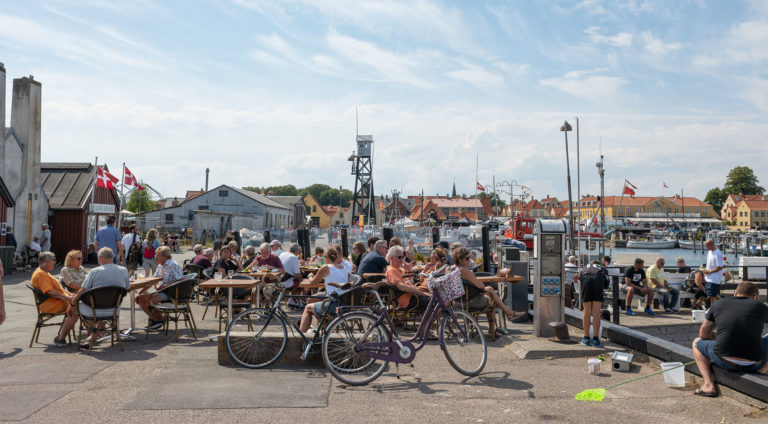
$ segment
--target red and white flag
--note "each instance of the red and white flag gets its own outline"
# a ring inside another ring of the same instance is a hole
[[[484,187],[480,182],[476,182],[477,191],[478,190],[484,192],[485,192],[485,188]]]
[[[102,187],[110,189],[114,189],[116,184],[119,182],[119,179],[110,173],[99,166],[97,170],[97,177],[96,181],[97,183],[97,187]]]
[[[623,195],[635,196],[635,190],[638,188],[626,180],[625,179],[625,183],[623,191]]]
[[[669,188],[667,184],[664,182],[663,183],[663,188],[667,189],[668,188]]]
[[[131,171],[126,167],[124,167],[124,171],[125,175],[124,180],[124,184],[130,186],[135,186],[139,191],[144,190],[144,187],[140,184],[139,183],[135,175],[131,173]]]

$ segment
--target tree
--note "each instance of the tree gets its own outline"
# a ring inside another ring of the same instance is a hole
[[[136,213],[149,211],[157,209],[155,203],[151,198],[149,193],[146,189],[144,190],[134,190],[130,195],[126,206],[127,210]]]
[[[711,204],[715,212],[719,212],[728,196],[728,193],[723,189],[716,187],[709,190],[704,200],[707,203]]]
[[[743,195],[763,195],[766,189],[758,185],[758,179],[751,168],[744,166],[738,166],[729,171],[723,191],[726,193],[726,198],[728,194]]]

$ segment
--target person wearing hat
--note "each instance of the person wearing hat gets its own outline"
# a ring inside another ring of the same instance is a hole
[[[451,248],[449,243],[445,240],[441,240],[434,244],[434,247],[438,247],[442,249],[444,251],[445,255],[446,263],[449,265],[453,265],[453,261],[450,252]]]
[[[118,254],[113,257],[113,263],[124,263],[124,252],[122,242],[122,236],[119,230],[118,230],[113,226],[116,220],[115,216],[107,216],[106,225],[98,230],[94,240],[94,251],[98,251],[102,247],[108,247]]]
[[[281,248],[282,247],[280,241],[279,241],[275,239],[270,242],[270,245],[271,253],[279,257],[283,252]]]

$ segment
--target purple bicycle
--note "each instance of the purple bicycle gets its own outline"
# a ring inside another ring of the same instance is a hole
[[[358,307],[342,306],[337,309],[338,317],[328,324],[321,351],[324,363],[333,376],[342,382],[351,385],[364,385],[378,378],[385,370],[389,362],[402,363],[411,363],[415,358],[416,352],[424,347],[427,341],[429,328],[435,319],[440,318],[438,340],[447,360],[459,373],[469,376],[477,376],[483,369],[487,360],[487,348],[482,329],[471,315],[462,310],[455,310],[441,299],[438,289],[434,291],[413,338],[406,340],[402,340],[395,329],[387,309],[377,291],[368,289],[375,295],[376,303],[371,307]],[[429,274],[430,280],[436,277],[437,273]]]

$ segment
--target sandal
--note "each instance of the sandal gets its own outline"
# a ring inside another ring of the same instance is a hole
[[[693,393],[694,395],[706,397],[718,397],[718,395],[717,391],[713,392],[706,392],[701,389],[701,387],[698,387]]]
[[[525,315],[526,315],[526,312],[524,312],[512,311],[512,314],[506,314],[507,319],[511,321],[514,321],[520,318]]]

